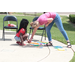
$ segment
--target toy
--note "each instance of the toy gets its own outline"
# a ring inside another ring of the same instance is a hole
[[[12,24],[8,24],[8,27],[16,27],[16,25]]]
[[[61,48],[57,49],[59,51],[65,51],[65,49],[59,49]]]
[[[39,47],[42,48],[44,47]]]
[[[58,46],[54,46],[55,49],[62,48],[64,47]]]
[[[40,43],[32,42],[29,44],[33,44],[36,45]]]
[[[30,44],[31,46],[36,46],[40,48],[43,48],[42,45],[45,45],[46,44],[46,42],[38,41],[37,42],[32,41]],[[40,47],[41,46],[41,47]]]
[[[47,43],[43,42],[31,42],[30,44],[35,46],[36,44],[36,46],[41,45],[45,45]]]
[[[55,46],[53,47],[59,51],[65,51],[65,49],[61,46]]]
[[[39,44],[35,42],[31,42],[30,45],[37,46],[39,46]]]
[[[40,46],[38,45],[33,45],[36,46]]]

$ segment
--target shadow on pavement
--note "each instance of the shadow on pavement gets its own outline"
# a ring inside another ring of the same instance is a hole
[[[21,46],[17,44],[16,44],[12,44],[9,46]]]
[[[4,40],[0,38],[0,41],[12,41],[12,39],[6,39]]]
[[[27,43],[25,46],[21,46],[15,43],[16,44],[12,44],[9,46],[19,46],[23,48],[40,48],[47,47],[49,46],[39,45],[32,45]],[[32,39],[34,40],[31,41],[38,42],[39,40]]]
[[[39,48],[48,47],[43,45],[36,46],[28,44],[24,45],[26,46],[21,46],[17,44],[12,44],[9,46],[18,46],[24,48]]]
[[[46,47],[48,46],[41,45],[37,46],[28,44],[24,46],[21,47],[26,48],[41,48]]]

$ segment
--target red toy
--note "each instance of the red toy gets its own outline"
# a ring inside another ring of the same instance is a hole
[[[16,25],[12,24],[8,24],[8,27],[16,27]]]

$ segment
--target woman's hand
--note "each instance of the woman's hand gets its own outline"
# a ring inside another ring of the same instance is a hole
[[[33,40],[31,39],[29,39],[28,42],[29,43]]]
[[[44,26],[46,27],[50,24],[47,22],[48,23]]]
[[[45,26],[47,27],[53,20],[53,18],[49,18],[46,20],[48,20],[47,24]]]

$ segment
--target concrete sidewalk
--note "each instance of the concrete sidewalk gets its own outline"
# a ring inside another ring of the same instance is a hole
[[[26,46],[20,46],[17,44],[16,43],[15,38],[14,40],[15,33],[14,35],[6,34],[5,35],[5,39],[7,40],[3,41],[2,38],[2,30],[0,30],[0,62],[69,62],[72,58],[74,54],[74,53],[71,48],[67,48],[66,45],[58,41],[54,40],[53,39],[53,44],[54,46],[52,47],[50,47],[40,46],[42,47],[38,46],[40,47],[31,46],[27,43],[26,42],[25,40]],[[33,39],[33,41],[36,41],[34,42],[39,41],[40,41],[41,37],[42,36],[35,35]],[[56,49],[54,47],[55,46],[60,46],[64,46],[62,47],[66,50],[62,51],[59,51]],[[43,40],[44,42],[48,42],[48,40],[47,37],[45,41],[43,37]],[[73,49],[75,49],[75,45],[73,45]]]

